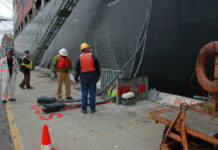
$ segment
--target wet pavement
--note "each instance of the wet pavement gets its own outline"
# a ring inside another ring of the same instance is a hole
[[[56,80],[51,80],[48,74],[36,71],[32,71],[31,74],[31,85],[35,89],[26,90],[19,88],[19,85],[23,78],[23,74],[19,73],[17,78],[15,94],[17,101],[8,103],[10,105],[6,108],[12,111],[9,117],[10,126],[13,125],[11,130],[12,134],[12,141],[14,141],[16,150],[32,150],[40,148],[42,136],[42,128],[44,124],[48,124],[52,145],[59,150],[148,150],[158,150],[161,142],[164,125],[155,123],[155,121],[151,119],[150,112],[164,108],[164,106],[145,100],[139,102],[135,105],[129,106],[124,106],[111,103],[96,106],[97,112],[92,114],[88,108],[88,114],[82,114],[81,109],[77,107],[55,113],[46,114],[41,110],[42,106],[37,103],[37,96],[51,96],[55,97],[56,93]],[[8,144],[3,144],[6,146],[10,146],[10,139],[8,135],[7,121],[3,119],[1,121],[5,126],[2,130],[0,126],[2,139],[7,139]],[[78,100],[81,96],[80,88],[72,82],[72,97]],[[4,113],[4,109],[0,109],[1,118]],[[102,100],[99,96],[96,101],[100,101]],[[63,96],[64,98],[65,91],[63,86]],[[6,149],[0,149],[1,150],[8,150]]]
[[[13,144],[12,146],[13,142],[11,140],[9,126],[8,127],[8,122],[6,114],[5,106],[3,105],[6,105],[1,103],[3,102],[0,102],[0,149],[3,150],[9,150],[13,149]]]

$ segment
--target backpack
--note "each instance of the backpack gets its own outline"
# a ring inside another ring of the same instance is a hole
[[[26,73],[28,70],[25,66],[21,65],[20,66],[19,70],[24,73]]]

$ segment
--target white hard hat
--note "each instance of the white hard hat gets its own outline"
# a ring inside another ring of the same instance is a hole
[[[63,56],[67,56],[68,55],[68,51],[64,48],[63,48],[59,50],[59,54]]]

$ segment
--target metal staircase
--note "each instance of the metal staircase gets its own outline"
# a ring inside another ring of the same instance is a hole
[[[71,13],[73,9],[76,5],[79,0],[62,0],[62,3],[61,3],[59,8],[56,13],[54,13],[55,15],[51,17],[52,13],[50,11],[50,13],[46,19],[50,17],[51,18],[52,18],[50,22],[47,24],[49,25],[45,24],[41,27],[40,31],[36,37],[36,38],[30,50],[30,52],[34,52],[32,55],[34,65],[35,64],[39,64],[40,59],[41,61],[40,57],[42,57],[57,33],[64,23],[67,18]],[[46,21],[48,21],[47,19]]]

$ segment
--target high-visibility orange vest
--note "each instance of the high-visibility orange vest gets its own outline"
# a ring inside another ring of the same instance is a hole
[[[60,55],[58,55],[58,60],[57,67],[55,68],[60,69],[66,69],[70,67],[70,61],[69,56],[67,56],[64,58]]]
[[[88,72],[96,70],[95,68],[94,61],[92,57],[92,54],[90,53],[82,53],[80,56],[80,63],[81,71],[84,72]]]

